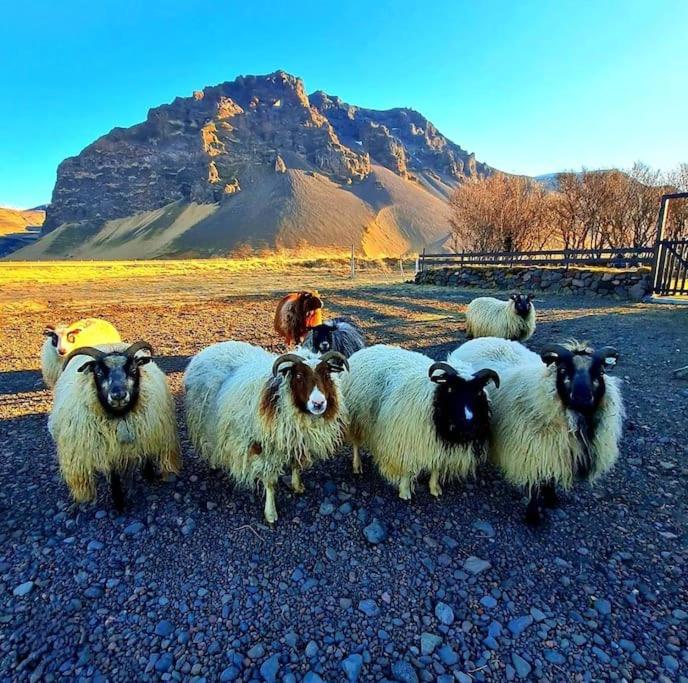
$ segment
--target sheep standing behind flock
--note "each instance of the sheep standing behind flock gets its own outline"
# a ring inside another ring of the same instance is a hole
[[[529,298],[514,294],[507,303],[484,297],[471,303],[467,312],[467,334],[482,338],[462,344],[443,362],[395,346],[377,345],[366,349],[364,336],[353,322],[340,318],[322,322],[322,301],[318,293],[300,292],[283,297],[278,306],[274,326],[289,344],[302,344],[295,352],[277,355],[243,342],[229,341],[208,346],[191,360],[184,375],[186,421],[195,452],[213,467],[225,469],[241,487],[261,484],[265,493],[264,519],[273,524],[277,519],[276,491],[279,475],[290,471],[293,491],[304,492],[301,471],[334,455],[345,438],[353,445],[353,472],[362,473],[360,449],[366,447],[383,478],[398,488],[400,498],[410,500],[416,479],[427,474],[432,496],[442,495],[442,483],[472,475],[487,452],[509,482],[529,491],[528,522],[540,522],[540,507],[555,504],[557,486],[567,489],[578,479],[592,481],[611,468],[617,458],[624,411],[617,380],[606,375],[619,356],[609,346],[597,351],[579,343],[546,346],[539,356],[519,343],[502,338],[529,338],[535,327],[535,311]],[[76,502],[94,499],[97,473],[109,477],[116,508],[125,502],[120,477],[140,465],[148,476],[178,472],[181,464],[173,401],[165,375],[151,360],[149,344],[105,344],[107,334],[120,336],[108,322],[96,321],[102,336],[98,344],[71,349],[58,380],[48,427],[57,445],[59,468]],[[62,333],[52,328],[47,343],[59,353]],[[65,343],[77,345],[74,329]]]

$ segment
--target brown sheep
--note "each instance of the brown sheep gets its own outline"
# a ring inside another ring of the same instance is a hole
[[[282,298],[277,307],[274,323],[275,331],[286,340],[288,345],[300,344],[312,327],[322,324],[322,301],[317,291],[304,291],[291,293]]]

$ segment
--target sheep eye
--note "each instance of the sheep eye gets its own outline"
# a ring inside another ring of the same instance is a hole
[[[76,334],[72,332],[71,332],[67,334],[67,340],[70,344],[75,342],[76,336]]]

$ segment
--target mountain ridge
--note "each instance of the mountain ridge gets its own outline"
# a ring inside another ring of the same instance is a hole
[[[446,200],[459,182],[488,175],[495,170],[441,134],[427,118],[409,107],[379,110],[357,107],[321,90],[308,95],[301,79],[279,70],[265,76],[242,76],[150,109],[144,121],[128,128],[117,127],[60,164],[42,235],[61,234],[46,242],[46,236],[17,255],[23,258],[106,258],[108,253],[144,258],[183,255],[209,256],[227,253],[240,244],[267,243],[270,247],[295,248],[304,243],[314,247],[350,247],[370,255],[396,255],[442,242],[449,230]]]

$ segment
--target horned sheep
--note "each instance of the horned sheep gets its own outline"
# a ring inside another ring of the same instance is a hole
[[[377,345],[358,351],[350,358],[351,370],[342,380],[342,390],[350,415],[349,438],[353,446],[353,472],[361,473],[360,446],[366,446],[383,477],[398,488],[400,498],[410,500],[415,479],[423,473],[430,473],[429,492],[436,497],[442,494],[441,482],[451,478],[464,477],[472,473],[486,448],[489,428],[489,402],[484,390],[489,381],[499,384],[499,376],[492,369],[481,369],[476,372],[464,362],[450,363],[436,362],[422,354],[391,346]]]
[[[55,387],[54,402],[48,423],[50,433],[56,443],[59,469],[75,501],[79,503],[95,499],[97,474],[109,476],[113,501],[118,511],[124,508],[124,497],[121,476],[130,473],[135,466],[142,466],[147,479],[154,477],[156,468],[164,475],[176,473],[181,469],[180,445],[178,440],[174,401],[165,375],[151,359],[152,347],[145,342],[137,342],[131,345],[121,343],[74,349],[65,360],[65,368]]]
[[[44,333],[45,338],[41,351],[41,368],[44,381],[49,388],[53,388],[62,371],[65,358],[76,348],[84,346],[95,346],[101,344],[109,344],[121,342],[121,338],[117,330],[112,324],[105,320],[97,318],[85,318],[68,325],[64,324],[50,325],[46,326]]]
[[[336,351],[348,358],[352,355],[366,346],[364,337],[360,329],[350,320],[343,318],[334,318],[319,325],[312,327],[305,339],[302,346],[312,353],[321,354],[330,351]]]
[[[525,519],[529,524],[538,524],[541,520],[540,506],[551,507],[557,504],[556,486],[568,489],[578,480],[594,481],[612,467],[617,459],[624,411],[618,380],[605,372],[616,365],[619,355],[615,349],[607,346],[596,351],[585,344],[573,341],[563,345],[551,344],[544,347],[539,356],[517,343],[495,338],[485,338],[468,342],[449,355],[449,362],[488,363],[498,370],[502,381],[500,387],[490,392],[493,411],[490,456],[509,482],[526,489],[530,498]]]
[[[468,338],[491,337],[499,337],[510,340],[525,341],[533,335],[536,326],[535,322],[536,314],[532,301],[532,295],[524,295],[515,293],[511,295],[508,301],[504,301],[491,297],[480,297],[471,301],[466,311],[466,334]]]
[[[275,497],[278,476],[291,467],[293,489],[300,494],[304,489],[300,471],[319,460],[331,457],[341,443],[347,422],[347,412],[341,398],[337,374],[349,366],[342,354],[330,352],[320,357],[306,357],[292,353],[277,356],[248,343],[228,341],[212,345],[193,358],[184,376],[186,414],[190,437],[196,450],[211,466],[225,469],[240,486],[248,487],[260,481],[265,489],[265,519],[272,524],[278,519]]]

